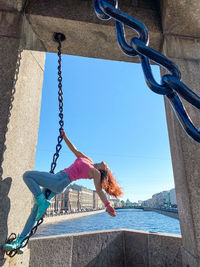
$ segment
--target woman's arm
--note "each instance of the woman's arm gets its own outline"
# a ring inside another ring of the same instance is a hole
[[[61,134],[65,142],[69,148],[75,155],[78,159],[80,157],[86,158],[90,160],[92,160],[88,158],[88,157],[78,150],[77,149],[70,141],[67,137],[64,131],[63,129],[61,132]]]
[[[100,180],[101,182],[101,175],[99,171],[97,170],[92,170],[93,174],[94,183],[96,190],[97,193],[104,204],[105,206],[107,202],[108,204],[108,200],[105,194],[102,190],[101,184]],[[116,216],[114,208],[111,207],[110,204],[107,207],[107,209],[108,213],[112,216]]]

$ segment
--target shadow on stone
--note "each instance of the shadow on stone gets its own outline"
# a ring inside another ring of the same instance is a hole
[[[11,177],[7,177],[3,179],[3,169],[2,164],[4,160],[4,154],[7,148],[5,144],[6,142],[6,134],[8,130],[8,126],[11,115],[11,111],[13,107],[14,96],[16,91],[16,85],[18,78],[20,66],[21,56],[21,54],[23,50],[19,48],[16,65],[16,68],[13,80],[13,84],[11,88],[8,93],[9,104],[7,112],[7,118],[4,118],[5,127],[2,134],[1,138],[0,157],[0,204],[1,202],[0,211],[0,262],[0,266],[1,266],[5,263],[4,254],[5,254],[2,249],[2,245],[4,244],[8,234],[8,215],[10,211],[10,200],[8,196],[8,194],[10,190],[12,182],[12,178]]]
[[[102,250],[101,251],[98,255],[86,265],[84,266],[87,267],[99,267],[106,266],[104,267],[113,266],[122,267],[126,266],[125,263],[125,258],[123,254],[123,250],[118,247],[120,246],[118,242],[120,241],[118,237],[110,243],[109,244],[107,247]],[[114,250],[116,249],[117,251]],[[77,264],[76,266],[78,266]]]
[[[2,245],[4,244],[8,234],[8,228],[7,224],[8,216],[10,209],[10,200],[8,196],[9,191],[10,191],[12,180],[12,179],[13,178],[9,177],[0,182],[0,201],[1,205],[0,214],[1,221],[0,222],[0,244],[1,248],[0,253],[0,266],[2,266],[3,265],[5,261],[4,257],[4,253],[2,249]]]
[[[91,267],[109,267],[113,266],[122,267],[126,266],[125,261],[124,238],[124,233],[120,231],[110,231],[106,232],[103,232],[96,234],[97,233],[74,236],[73,241],[72,264],[71,266],[76,267],[80,266]]]

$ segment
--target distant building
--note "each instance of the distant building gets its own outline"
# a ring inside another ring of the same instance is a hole
[[[65,193],[63,193],[56,195],[56,196],[54,200],[56,208],[55,210],[59,212],[60,212],[66,209],[66,203],[65,199],[66,201]]]
[[[56,195],[51,202],[50,206],[47,210],[47,214],[53,214],[54,212],[61,213],[64,211],[70,211],[88,209],[90,210],[95,209],[104,208],[104,204],[103,203],[96,192],[87,188],[76,184],[72,184],[62,193]]]
[[[80,210],[83,209],[93,209],[93,191],[82,186],[75,184],[73,184],[68,187],[69,189],[67,190],[72,190],[77,192],[77,195],[78,197],[76,209]]]
[[[121,208],[122,206],[122,202],[118,199],[110,199],[110,202],[113,207],[117,208]]]
[[[177,205],[176,196],[176,194],[175,189],[171,189],[170,191],[164,191],[157,193],[153,195],[152,194],[152,198],[141,202],[140,200],[141,205],[149,207],[161,207],[166,206]],[[139,204],[139,201],[138,202]]]
[[[103,203],[99,197],[99,196],[96,191],[93,191],[93,208],[95,209],[104,208],[104,204]]]
[[[70,189],[65,191],[66,193],[65,192],[65,197],[67,201],[68,205],[67,206],[69,211],[76,210],[79,208],[79,191],[75,190],[74,190],[70,188]]]
[[[158,207],[159,205],[159,195],[158,197],[159,193],[156,194],[152,195],[152,202],[151,203],[152,207]]]
[[[145,207],[152,207],[152,199],[147,199],[149,200],[142,201],[141,205]]]
[[[174,188],[170,190],[170,199],[171,205],[177,205],[176,193],[175,188]]]
[[[160,207],[164,206],[168,203],[169,199],[169,191],[162,191],[162,192],[155,194],[152,196],[152,207]]]
[[[131,206],[132,204],[132,203],[128,198],[126,201],[126,206]]]
[[[93,191],[89,189],[84,188],[83,187],[81,191],[79,191],[79,195],[80,209],[93,209]]]
[[[48,215],[49,214],[54,214],[52,213],[56,210],[55,203],[55,197],[52,201],[51,199],[51,204],[47,210]]]
[[[145,201],[139,200],[138,200],[138,205],[143,205],[141,204]]]

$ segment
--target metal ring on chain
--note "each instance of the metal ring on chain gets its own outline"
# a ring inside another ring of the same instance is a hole
[[[181,73],[177,65],[166,57],[148,46],[148,32],[144,24],[143,24],[138,20],[123,12],[119,9],[117,1],[113,0],[94,0],[94,7],[96,14],[100,19],[105,20],[112,18],[116,21],[116,29],[117,39],[122,52],[131,57],[139,56],[146,82],[149,88],[155,93],[165,95],[169,101],[182,127],[191,138],[200,143],[200,130],[197,129],[188,115],[179,96],[180,95],[188,102],[200,110],[200,97],[184,84],[181,80]],[[157,83],[153,76],[149,59],[154,61],[155,63],[168,70],[171,74],[164,75],[161,78],[161,84]],[[131,28],[139,34],[139,38],[133,37],[130,46],[126,40],[124,26],[125,25]]]

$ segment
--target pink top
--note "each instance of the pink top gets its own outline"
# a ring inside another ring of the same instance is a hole
[[[67,173],[69,177],[71,182],[80,179],[91,179],[93,178],[89,177],[89,170],[95,168],[92,165],[92,160],[91,163],[88,159],[84,158],[77,158],[74,162],[70,167],[64,169],[63,172]]]

